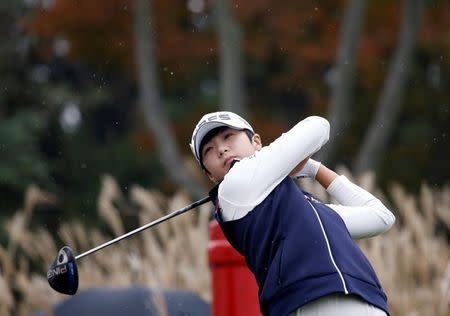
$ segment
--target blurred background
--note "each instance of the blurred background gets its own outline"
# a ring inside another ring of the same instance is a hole
[[[331,140],[314,158],[344,173],[382,198],[394,211],[398,219],[396,227],[386,235],[362,243],[386,287],[395,315],[449,315],[450,294],[450,163],[449,133],[450,119],[450,2],[441,0],[367,1],[171,0],[2,0],[0,4],[0,294],[0,315],[27,315],[36,310],[51,311],[51,306],[65,299],[49,290],[44,276],[59,247],[69,243],[78,253],[98,244],[204,195],[211,185],[195,163],[188,145],[193,128],[204,112],[230,110],[247,117],[266,145],[307,115],[327,116],[331,124]],[[166,229],[155,230],[86,261],[92,268],[80,273],[82,287],[144,285],[152,287],[171,287],[192,290],[209,303],[211,294],[206,257],[210,208],[206,207],[184,219],[178,219]],[[122,251],[127,255],[104,263],[101,258]],[[311,183],[299,183],[326,199],[322,191]],[[153,271],[149,277],[139,267]],[[186,247],[186,233],[192,242]]]

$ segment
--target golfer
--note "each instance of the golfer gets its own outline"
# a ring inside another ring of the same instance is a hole
[[[373,195],[309,157],[318,151],[329,140],[329,122],[322,117],[312,116],[302,120],[267,146],[263,146],[260,137],[246,120],[234,113],[222,111],[204,115],[194,130],[190,146],[195,157],[206,174],[217,185],[209,192],[216,209],[215,215],[227,239],[236,250],[243,255],[259,286],[259,301],[261,312],[265,315],[322,315],[388,315],[387,298],[371,265],[353,239],[375,236],[388,230],[395,221],[394,215]],[[325,204],[299,189],[293,177],[310,177],[316,179],[340,205]]]

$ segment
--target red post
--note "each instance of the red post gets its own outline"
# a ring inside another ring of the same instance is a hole
[[[260,316],[258,297],[258,289],[255,278],[246,265],[244,257],[239,254],[227,241],[220,227],[215,220],[210,223],[210,239],[208,247],[208,254],[209,264],[212,274],[212,316]]]

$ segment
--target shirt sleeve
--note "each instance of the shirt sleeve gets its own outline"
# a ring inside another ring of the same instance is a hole
[[[333,181],[327,189],[327,192],[340,204],[327,204],[340,215],[351,235],[355,239],[370,237],[383,233],[391,228],[395,221],[395,217],[391,211],[385,207],[381,201],[367,191],[348,180],[345,176],[339,176]]]
[[[327,120],[321,117],[315,116],[311,116],[299,122],[287,132],[283,134],[269,145],[264,147],[253,155],[242,160],[234,165],[232,169],[227,173],[219,187],[218,195],[219,201],[222,211],[222,216],[225,221],[238,219],[244,216],[267,197],[270,193],[292,170],[298,163],[316,152],[328,141],[330,126]]]

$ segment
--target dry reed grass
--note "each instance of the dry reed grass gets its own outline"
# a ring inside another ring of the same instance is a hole
[[[389,194],[397,220],[396,225],[385,235],[361,241],[361,246],[373,264],[387,293],[393,315],[449,315],[450,293],[450,247],[445,235],[450,232],[450,188],[446,187],[435,191],[424,185],[419,196],[410,196],[400,185],[392,185]],[[155,289],[165,287],[187,289],[195,292],[210,301],[210,277],[207,259],[208,227],[211,208],[206,205],[197,210],[189,212],[94,254],[84,258],[77,263],[80,277],[80,290],[98,286],[126,287],[132,284],[144,285]],[[29,224],[33,214],[33,205],[42,200],[56,202],[55,198],[35,187],[31,187],[26,194],[23,210],[19,210],[5,225],[10,238],[6,245],[0,245],[0,315],[28,315],[34,310],[44,310],[50,315],[52,305],[66,298],[52,290],[47,284],[46,271],[61,245],[57,245],[50,233],[42,228],[31,230]],[[184,193],[179,193],[169,198],[156,191],[134,186],[126,198],[113,178],[106,176],[102,178],[102,187],[98,199],[98,214],[108,227],[111,234],[95,229],[88,229],[79,222],[69,222],[59,225],[58,236],[63,242],[71,246],[76,253],[80,253],[108,240],[132,228],[125,225],[124,217],[130,215],[130,210],[134,210],[134,215],[142,225],[164,215],[163,210],[174,210],[191,203]],[[328,200],[324,190],[312,182],[302,179],[302,187],[323,199]],[[359,178],[356,182],[387,201],[373,185],[375,179],[370,175]],[[164,316],[164,303],[157,295],[152,298]],[[350,178],[348,172],[340,170]]]

